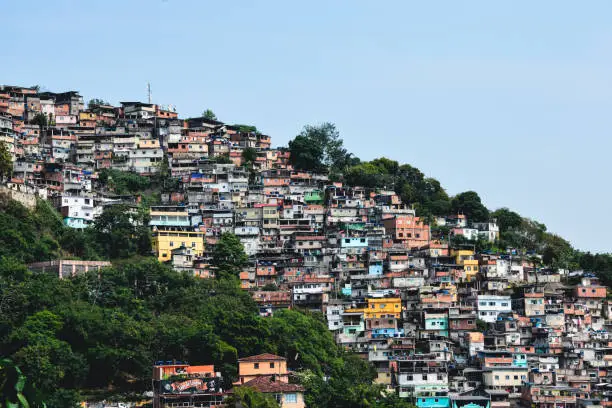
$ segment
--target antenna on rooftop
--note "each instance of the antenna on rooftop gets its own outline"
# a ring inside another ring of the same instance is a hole
[[[151,99],[152,101],[151,94],[151,89],[150,82],[148,82],[147,85],[148,104],[151,104]]]

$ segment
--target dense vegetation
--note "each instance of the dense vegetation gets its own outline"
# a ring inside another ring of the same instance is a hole
[[[312,407],[329,406],[330,398],[337,407],[372,406],[403,406],[404,402],[381,396],[381,387],[370,384],[374,374],[367,362],[346,355],[338,348],[321,315],[313,315],[291,310],[280,311],[270,318],[262,318],[249,294],[241,289],[235,275],[238,266],[247,260],[233,235],[224,235],[215,254],[221,272],[217,279],[204,280],[178,273],[151,257],[140,257],[148,245],[146,229],[131,222],[138,213],[121,207],[110,207],[92,227],[81,233],[64,227],[60,218],[48,204],[41,201],[33,212],[13,201],[4,200],[0,214],[0,237],[8,246],[2,248],[0,267],[0,356],[10,358],[27,378],[24,393],[35,407],[43,399],[50,407],[73,407],[82,394],[103,390],[112,393],[142,392],[150,387],[151,366],[154,361],[175,359],[201,363],[214,363],[223,374],[228,385],[236,378],[238,357],[267,352],[287,357],[290,368],[300,372],[308,389],[307,397]],[[29,273],[24,263],[72,255],[75,248],[86,258],[115,258],[114,267],[106,269],[101,275],[91,274],[59,281],[55,276]],[[323,381],[323,375],[331,376],[330,382]]]

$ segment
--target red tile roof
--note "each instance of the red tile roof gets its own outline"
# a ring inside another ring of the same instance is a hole
[[[261,354],[253,356],[246,357],[238,360],[240,362],[248,362],[269,361],[285,361],[285,358],[273,354],[267,353],[263,353],[265,354]]]
[[[304,388],[297,384],[292,384],[279,381],[275,380],[273,376],[261,376],[256,378],[241,385],[242,386],[251,387],[260,392],[265,393],[284,393],[303,392]]]

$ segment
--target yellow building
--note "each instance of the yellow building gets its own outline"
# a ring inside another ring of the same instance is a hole
[[[453,250],[450,255],[455,258],[455,263],[458,265],[463,266],[464,274],[467,281],[471,281],[479,271],[479,264],[478,260],[474,259],[474,250],[469,250],[462,249],[458,250]]]
[[[153,250],[156,254],[160,262],[168,261],[171,260],[171,251],[182,246],[192,248],[194,255],[199,256],[203,255],[205,233],[200,231],[181,231],[159,230],[154,232],[152,242]]]
[[[401,298],[369,298],[367,300],[368,306],[364,312],[364,318],[368,319],[373,318],[378,318],[392,316],[396,318],[401,318]]]

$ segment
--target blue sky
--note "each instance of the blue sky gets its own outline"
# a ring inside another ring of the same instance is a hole
[[[364,160],[384,156],[419,167],[425,173],[440,180],[450,194],[475,189],[491,209],[505,206],[546,224],[550,230],[569,239],[578,249],[612,252],[609,177],[612,173],[610,130],[612,126],[612,1],[379,1],[183,1],[179,0],[33,1],[22,0],[3,3],[4,42],[0,48],[0,84],[39,85],[52,91],[78,90],[87,98],[99,97],[114,103],[124,100],[146,100],[146,84],[151,81],[154,103],[174,104],[182,116],[193,116],[210,107],[223,122],[251,123],[272,136],[274,144],[284,145],[306,124],[330,121],[336,123],[348,149]]]

